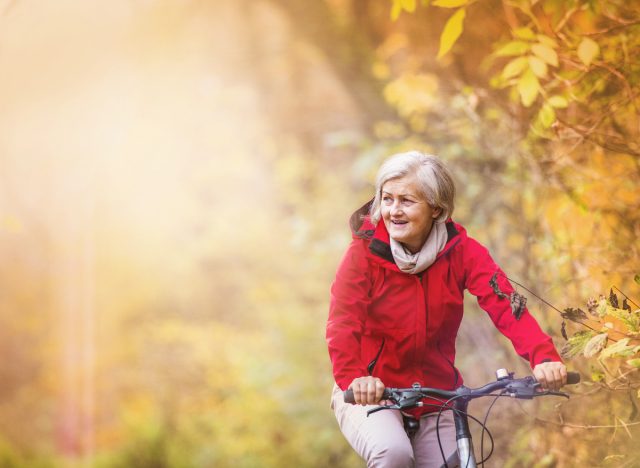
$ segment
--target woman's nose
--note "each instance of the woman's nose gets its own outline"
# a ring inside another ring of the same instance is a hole
[[[400,201],[394,201],[391,206],[390,212],[392,216],[400,213],[401,211],[401,206],[399,202]]]

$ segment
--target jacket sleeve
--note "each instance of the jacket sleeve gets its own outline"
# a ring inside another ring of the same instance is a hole
[[[469,292],[476,296],[480,307],[486,311],[499,331],[511,341],[517,353],[522,357],[528,360],[532,368],[544,361],[562,361],[550,337],[544,333],[533,316],[525,309],[518,321],[512,313],[509,298],[500,298],[494,291],[490,284],[491,279],[497,272],[497,281],[501,291],[508,295],[515,290],[503,272],[493,260],[486,248],[473,239],[468,238],[464,261],[465,269],[465,285]]]
[[[330,309],[326,329],[326,338],[335,381],[342,390],[346,390],[353,379],[368,375],[366,364],[362,363],[360,348],[360,340],[370,301],[369,297],[371,285],[370,274],[366,257],[366,243],[359,239],[354,239],[347,250],[339,265],[336,276],[331,288]]]

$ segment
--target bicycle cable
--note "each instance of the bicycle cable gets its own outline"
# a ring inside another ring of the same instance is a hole
[[[456,399],[464,397],[464,395],[457,395],[446,401],[440,408],[436,422],[436,434],[441,455],[445,466],[447,465],[446,457],[443,449],[440,436],[439,425],[440,418],[443,411],[448,410],[454,411],[459,414],[463,414],[477,423],[483,428],[483,432],[486,432],[491,442],[491,449],[487,458],[481,460],[480,464],[484,464],[491,456],[494,450],[494,440],[490,430],[486,426],[486,425],[477,418],[465,411],[461,411],[451,407],[447,407],[448,404]],[[468,459],[465,468],[468,466],[470,459]],[[485,396],[496,396],[494,395],[482,395]]]
[[[485,459],[484,456],[484,435],[489,415],[493,407],[498,400],[504,394],[497,394],[487,410],[483,422],[480,441],[480,457],[482,461],[479,464],[484,468]],[[487,461],[493,453],[493,440],[492,442],[492,447],[490,452],[486,459]],[[491,396],[490,394],[486,396]]]

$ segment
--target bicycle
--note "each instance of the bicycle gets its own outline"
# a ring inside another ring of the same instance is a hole
[[[380,411],[389,409],[404,410],[424,406],[423,400],[428,398],[440,402],[436,425],[437,429],[443,411],[452,410],[456,429],[457,451],[447,459],[442,448],[438,431],[438,440],[443,461],[441,468],[463,467],[468,468],[477,468],[468,419],[472,418],[483,427],[483,437],[486,430],[492,445],[489,455],[485,459],[481,449],[481,466],[489,459],[493,451],[493,439],[490,433],[486,428],[486,421],[493,405],[499,397],[507,396],[520,399],[532,399],[536,397],[552,395],[569,398],[568,393],[546,390],[540,390],[540,384],[531,376],[516,379],[513,374],[505,369],[497,369],[496,374],[497,380],[475,389],[467,387],[463,385],[453,390],[445,390],[427,387],[422,387],[418,384],[414,384],[411,388],[385,388],[381,401],[389,401],[393,404],[382,405],[368,411],[367,415]],[[493,396],[497,398],[488,409],[483,423],[467,413],[468,403],[475,398]],[[568,371],[567,384],[577,384],[580,380],[580,374]],[[344,392],[344,402],[349,403],[356,403],[351,389]]]

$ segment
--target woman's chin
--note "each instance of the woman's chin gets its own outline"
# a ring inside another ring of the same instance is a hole
[[[407,237],[407,233],[402,229],[392,229],[390,233],[389,234],[391,238],[397,242],[398,242],[402,243],[406,241]]]

